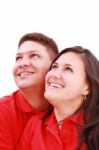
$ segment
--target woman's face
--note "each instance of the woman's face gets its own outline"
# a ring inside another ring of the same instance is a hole
[[[59,104],[57,103],[61,104],[62,102],[65,103],[69,103],[69,102],[73,104],[76,102],[77,103],[82,103],[83,101],[84,95],[87,95],[88,93],[88,84],[86,80],[86,75],[83,60],[82,60],[80,55],[74,52],[68,52],[63,54],[53,63],[53,64],[50,71],[47,73],[45,81],[46,81],[45,90],[45,95],[44,93],[45,98],[49,100],[52,105]]]

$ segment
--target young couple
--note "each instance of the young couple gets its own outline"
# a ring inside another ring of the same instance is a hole
[[[99,66],[98,61],[94,55],[88,50],[78,46],[74,47],[67,48],[63,50],[58,54],[58,50],[57,46],[53,40],[46,36],[39,33],[31,33],[23,36],[19,42],[19,50],[16,56],[16,64],[13,73],[17,84],[19,88],[19,91],[13,93],[12,95],[2,98],[0,102],[0,149],[13,150],[15,149],[20,150],[75,150],[87,150],[85,149],[94,150],[98,150],[99,148],[98,140],[99,134],[98,136],[99,108]],[[44,36],[43,43],[41,40]],[[32,36],[35,35],[35,38]],[[36,37],[41,36],[38,38]]]

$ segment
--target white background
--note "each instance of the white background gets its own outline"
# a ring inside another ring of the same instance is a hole
[[[20,38],[23,34],[30,32],[41,32],[53,38],[57,43],[60,49],[61,50],[69,46],[80,45],[89,49],[95,54],[98,59],[99,59],[99,51],[98,53],[99,47],[99,7],[98,0],[1,0],[0,3],[0,97],[11,93],[15,90],[17,89],[17,88],[14,82],[12,74],[12,68],[14,64],[15,60],[15,55],[17,52],[17,45]]]

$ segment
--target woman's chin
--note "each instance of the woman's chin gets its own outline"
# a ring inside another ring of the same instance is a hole
[[[49,102],[50,103],[53,105],[54,101],[57,101],[57,96],[53,94],[51,93],[53,92],[46,91],[44,94],[44,96]]]

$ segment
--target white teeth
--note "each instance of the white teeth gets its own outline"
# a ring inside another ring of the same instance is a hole
[[[58,88],[62,88],[62,86],[58,84],[54,83],[50,83],[50,86],[53,87]]]
[[[21,75],[19,76],[29,75],[33,73],[31,72],[24,72],[19,74]]]

